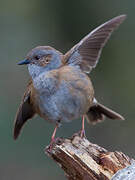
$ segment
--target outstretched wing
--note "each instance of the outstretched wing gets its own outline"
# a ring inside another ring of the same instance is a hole
[[[35,112],[34,111],[33,105],[32,105],[30,97],[31,97],[31,89],[32,81],[30,80],[27,87],[22,99],[22,102],[19,107],[15,118],[14,131],[14,139],[18,139],[16,138],[18,137],[23,126],[26,121],[34,116]]]
[[[66,64],[68,64],[79,65],[82,70],[87,73],[88,73],[92,70],[91,69],[96,67],[96,65],[98,62],[101,52],[103,48],[110,36],[113,31],[125,20],[126,16],[127,15],[123,15],[116,17],[105,23],[101,25],[95,29],[85,37],[77,44],[70,50],[65,54],[65,60]]]

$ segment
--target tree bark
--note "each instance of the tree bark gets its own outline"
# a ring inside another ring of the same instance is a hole
[[[51,158],[57,162],[64,171],[68,180],[110,180],[115,173],[119,170],[131,165],[131,159],[127,156],[125,155],[121,152],[116,151],[114,152],[110,152],[105,149],[104,148],[90,142],[85,138],[81,138],[78,134],[74,134],[70,139],[62,139],[58,138],[54,144],[53,143],[52,151],[48,151],[48,147],[46,148],[46,152]]]

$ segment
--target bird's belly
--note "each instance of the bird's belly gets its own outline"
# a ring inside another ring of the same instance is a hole
[[[71,86],[69,84],[63,83],[57,90],[55,93],[48,95],[50,94],[42,93],[39,97],[40,103],[40,110],[43,118],[44,118],[52,122],[62,122],[60,121],[68,122],[74,119],[76,119],[80,117],[81,115],[85,114],[88,109],[90,106],[90,102],[87,96],[82,91]]]
[[[93,100],[94,92],[90,79],[83,73],[77,69],[75,69],[72,67],[68,68],[66,67],[61,70],[65,71],[63,73],[62,71],[60,76],[58,76],[57,70],[52,72],[48,72],[48,74],[43,74],[34,81],[34,86],[36,90],[38,95],[36,100],[38,101],[39,107],[38,106],[39,111],[38,114],[45,119],[55,123],[58,121],[63,121],[67,122],[78,118],[87,112],[92,103]]]

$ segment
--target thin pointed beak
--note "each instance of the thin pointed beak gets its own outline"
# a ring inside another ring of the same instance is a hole
[[[16,64],[21,65],[25,65],[30,63],[30,60],[26,59],[23,60]]]

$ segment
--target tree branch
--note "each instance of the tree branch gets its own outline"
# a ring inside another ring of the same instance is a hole
[[[56,161],[65,172],[67,179],[72,180],[110,180],[115,173],[119,170],[124,168],[130,165],[132,160],[121,152],[114,151],[116,152],[110,152],[103,148],[95,144],[90,143],[87,139],[83,138],[83,139],[77,134],[74,135],[74,136],[69,139],[62,139],[58,138],[56,142],[53,146],[52,152],[48,151],[48,147],[46,148],[46,152],[52,159]]]

